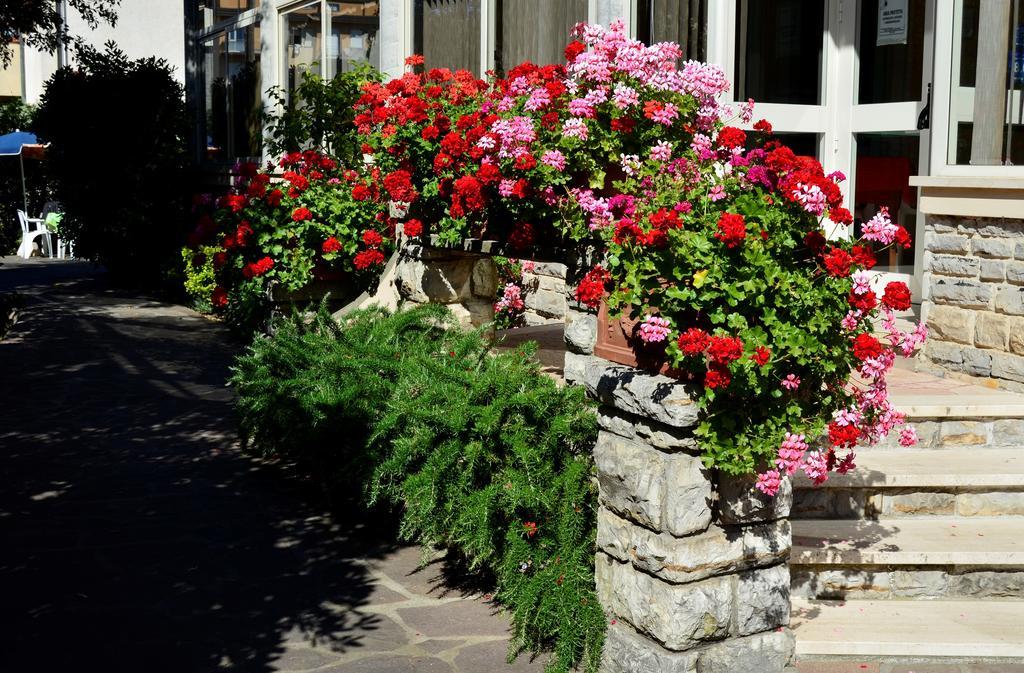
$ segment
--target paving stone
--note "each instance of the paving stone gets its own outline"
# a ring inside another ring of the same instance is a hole
[[[433,655],[463,646],[467,641],[460,639],[430,639],[417,644],[417,647]],[[492,663],[499,660],[495,659]]]
[[[466,646],[459,651],[453,662],[456,670],[460,673],[482,673],[486,672],[503,673],[543,673],[545,659],[543,655],[531,661],[528,654],[519,655],[511,664],[504,664],[508,651],[508,643],[504,641],[494,641]]]
[[[508,636],[508,624],[506,618],[497,618],[501,613],[500,606],[480,599],[476,600],[464,599],[439,605],[396,609],[396,613],[409,627],[414,629],[420,634],[427,637],[480,635],[485,636]]]
[[[1024,492],[998,492],[984,493],[966,492],[957,495],[957,513],[961,516],[985,516],[1024,515]]]
[[[280,657],[273,661],[274,669],[286,671],[304,671],[321,667],[337,661],[340,655],[325,649],[314,649],[303,647],[287,647]]]
[[[455,669],[451,665],[440,659],[435,658],[391,655],[370,657],[347,663],[322,669],[316,673],[362,673],[455,673]]]

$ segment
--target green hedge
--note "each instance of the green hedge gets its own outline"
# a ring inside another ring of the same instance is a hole
[[[258,338],[238,360],[232,381],[238,391],[241,431],[247,450],[298,460],[339,489],[361,488],[368,505],[383,504],[401,508],[401,538],[448,549],[464,559],[470,568],[490,572],[497,582],[496,598],[511,610],[514,633],[511,653],[552,651],[548,671],[596,670],[606,623],[595,593],[593,568],[596,500],[591,453],[596,433],[595,416],[581,389],[560,387],[538,370],[531,346],[496,354],[480,332],[460,332],[447,308],[426,306],[392,314],[376,309],[353,314],[342,328],[324,310],[312,321],[295,318],[281,323],[272,338]]]

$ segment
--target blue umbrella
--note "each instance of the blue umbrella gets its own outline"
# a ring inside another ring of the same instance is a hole
[[[29,132],[19,131],[0,136],[0,156],[12,156],[17,155],[19,159],[23,192],[23,200],[26,214],[28,213],[27,192],[25,181],[23,158],[21,157],[23,145],[34,145],[38,143],[38,139],[36,135]]]
[[[9,155],[19,155],[23,145],[33,145],[38,143],[37,136],[29,132],[21,131],[17,131],[0,136],[0,156]]]

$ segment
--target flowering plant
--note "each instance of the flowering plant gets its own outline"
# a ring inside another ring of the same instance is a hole
[[[528,292],[523,274],[532,267],[533,262],[495,256],[494,260],[497,268],[499,280],[496,301],[494,305],[494,329],[502,330],[525,326],[525,298]]]
[[[480,81],[468,72],[433,69],[425,73],[411,72],[386,84],[368,83],[357,105],[356,125],[368,139],[363,151],[372,153],[387,177],[401,188],[388,191],[394,200],[410,203],[410,214],[419,222],[429,222],[444,243],[453,243],[465,237],[485,236],[507,242],[512,251],[571,238],[579,241],[611,220],[607,196],[617,179],[629,175],[640,162],[639,150],[646,147],[657,153],[712,127],[715,118],[709,105],[729,85],[717,69],[692,61],[677,71],[673,64],[683,54],[678,45],[663,43],[647,48],[626,38],[620,25],[597,40],[600,28],[581,25],[574,32],[586,42],[574,41],[566,48],[567,64],[539,66],[528,62],[513,68],[506,77]],[[422,63],[422,57],[411,57],[406,64],[414,68]]]
[[[706,463],[730,473],[760,472],[756,487],[774,496],[783,478],[800,470],[820,484],[832,469],[843,473],[854,466],[854,446],[859,442],[874,443],[905,421],[888,400],[885,376],[897,354],[910,356],[926,337],[923,325],[908,333],[897,329],[894,312],[910,308],[909,289],[894,281],[878,292],[866,271],[875,264],[875,247],[909,244],[909,234],[882,211],[863,226],[863,240],[828,240],[827,227],[845,228],[853,218],[843,205],[841,172],[826,174],[816,159],[799,156],[773,138],[770,123],[759,121],[751,134],[725,122],[737,114],[715,100],[728,87],[721,72],[711,66],[674,68],[667,46],[646,47],[625,37],[619,24],[607,30],[589,25],[581,30],[588,51],[568,66],[579,91],[591,86],[634,91],[639,110],[668,105],[660,98],[670,89],[676,114],[664,120],[683,133],[641,136],[636,153],[623,159],[624,178],[616,183],[617,194],[593,200],[590,223],[607,244],[606,262],[590,271],[576,290],[578,300],[595,308],[606,294],[610,310],[638,318],[633,343],[691,385],[704,413],[697,432],[706,450]],[[752,101],[738,111],[743,121],[751,120]],[[813,450],[807,439],[825,434],[827,440]],[[913,444],[913,429],[901,432],[901,444]]]
[[[216,311],[259,295],[270,279],[291,291],[300,290],[315,280],[349,280],[362,285],[375,279],[382,268],[394,236],[394,221],[387,215],[378,190],[361,199],[353,198],[353,187],[380,179],[379,171],[372,170],[365,174],[340,168],[334,159],[314,151],[286,154],[280,162],[284,178],[276,180],[269,169],[262,171],[254,164],[240,165],[233,190],[215,200],[208,196],[197,198],[197,225],[189,237],[189,248],[205,259],[210,254],[208,246],[217,246],[210,261],[216,283],[208,299]]]

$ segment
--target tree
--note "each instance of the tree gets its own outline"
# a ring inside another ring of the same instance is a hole
[[[80,38],[70,35],[66,19],[58,9],[59,0],[0,0],[0,43],[5,45],[19,38],[27,45],[52,53],[63,45],[80,42]],[[101,21],[114,26],[117,19],[116,10],[121,0],[66,0],[67,6],[75,10],[91,29],[95,29]],[[9,49],[2,49],[0,53],[0,67],[7,68],[11,63],[14,53]]]

